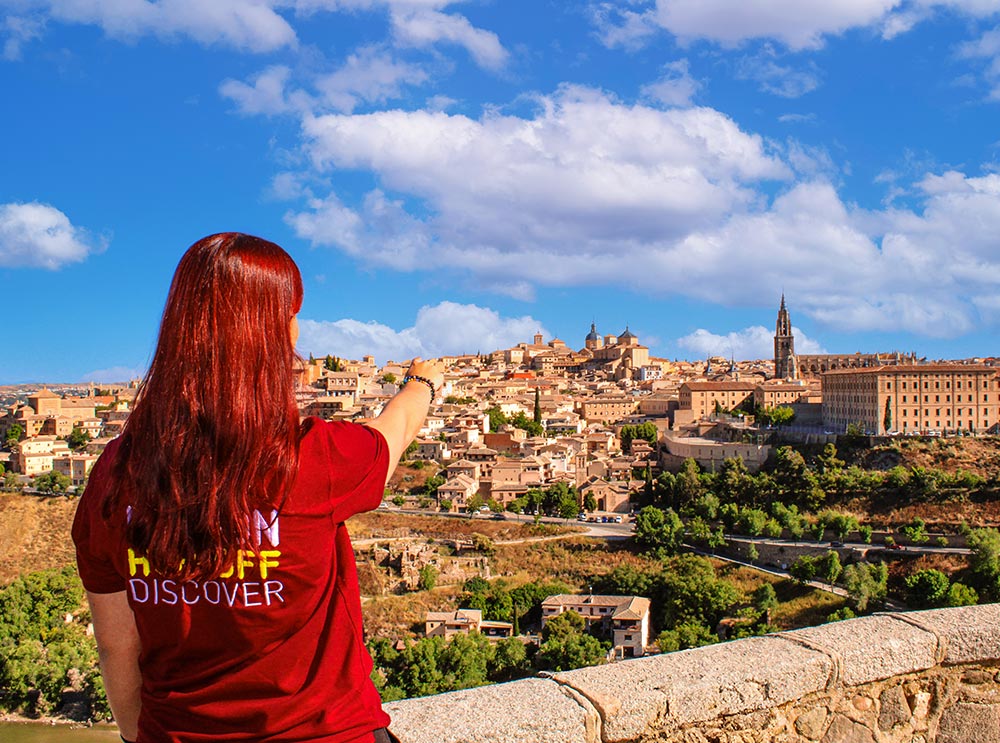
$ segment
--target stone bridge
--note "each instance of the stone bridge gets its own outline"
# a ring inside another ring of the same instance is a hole
[[[648,743],[1000,743],[1000,604],[895,614],[881,614],[803,629],[435,696],[385,704],[401,743]]]

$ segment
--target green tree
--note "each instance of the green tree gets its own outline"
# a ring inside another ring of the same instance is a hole
[[[677,625],[674,629],[661,631],[657,639],[657,643],[662,653],[704,646],[718,642],[719,638],[709,628],[694,622],[688,622]]]
[[[977,604],[979,600],[979,596],[974,589],[959,582],[954,582],[949,588],[946,600],[946,605],[950,607],[973,605]]]
[[[821,474],[825,474],[834,472],[843,468],[846,463],[837,457],[838,453],[836,447],[833,443],[828,443],[824,445],[822,454],[818,455],[816,459],[817,472]]]
[[[737,525],[740,532],[748,536],[757,537],[762,534],[769,519],[765,512],[754,508],[744,508],[740,510]]]
[[[756,409],[756,418],[766,425],[780,426],[790,422],[795,416],[793,408],[786,406],[778,406],[773,408],[764,407]]]
[[[670,629],[681,623],[693,622],[713,628],[741,598],[740,592],[728,581],[718,579],[711,562],[706,558],[685,554],[667,560],[660,575],[660,585],[658,602],[662,601],[662,620],[659,625]]]
[[[715,479],[716,489],[722,499],[731,502],[741,503],[745,500],[751,479],[741,456],[724,459]]]
[[[971,530],[967,538],[967,543],[970,550],[969,563],[973,579],[973,587],[977,589],[980,595],[990,601],[1000,600],[1000,532],[992,528]]]
[[[66,438],[69,448],[75,451],[78,451],[86,447],[87,443],[91,440],[90,434],[78,427],[74,427],[71,432]]]
[[[645,548],[650,552],[660,557],[676,553],[683,540],[684,526],[679,516],[671,509],[662,509],[652,506],[647,506],[640,511],[635,520],[635,538],[637,543]]]
[[[430,590],[435,587],[438,575],[438,571],[435,566],[429,564],[422,566],[419,570],[419,574],[418,585],[420,590]]]
[[[773,476],[778,486],[779,499],[788,504],[793,503],[807,510],[815,510],[825,501],[825,494],[819,486],[815,476],[807,467],[804,459],[800,453],[788,446],[780,446],[775,451]]]
[[[490,680],[496,682],[505,682],[528,675],[531,668],[524,643],[518,637],[509,637],[497,642],[493,655],[487,665],[487,672]]]
[[[772,609],[778,606],[778,602],[775,590],[773,584],[769,583],[764,583],[754,591],[753,598],[753,604],[756,609],[761,612]]]
[[[929,539],[925,529],[926,525],[922,518],[916,517],[907,525],[903,526],[900,530],[903,534],[915,544],[926,543]]]
[[[696,501],[704,493],[704,487],[700,477],[700,469],[696,461],[692,458],[686,458],[682,464],[680,472],[675,476],[674,485],[674,503],[676,507],[682,509]]]
[[[837,582],[841,575],[843,570],[839,557],[839,555],[836,551],[830,550],[821,557],[816,560],[817,577],[824,582],[832,584]]]
[[[631,453],[631,445],[634,440],[639,439],[643,439],[647,441],[651,444],[655,444],[658,436],[658,430],[653,423],[648,422],[641,424],[628,424],[623,426],[619,434],[621,443],[622,450],[626,453]]]
[[[46,493],[65,493],[72,484],[72,480],[67,476],[53,470],[34,477],[33,483],[34,487],[41,492]]]
[[[326,355],[324,362],[324,368],[329,371],[335,372],[339,372],[343,370],[343,365],[339,359],[330,355]]]
[[[904,582],[906,587],[908,602],[916,607],[923,608],[939,607],[947,603],[949,587],[949,580],[947,575],[937,569],[924,569],[916,572],[906,578]]]
[[[4,446],[9,449],[16,445],[20,440],[24,432],[23,428],[19,423],[15,423],[8,427],[8,428],[4,438]]]
[[[535,657],[535,664],[540,670],[561,671],[601,664],[606,660],[607,650],[598,640],[584,632],[584,619],[574,612],[568,610],[546,621],[542,634],[543,640]]]
[[[892,426],[891,397],[887,397],[884,408],[883,423],[883,429],[886,433],[891,430]]]
[[[796,580],[801,583],[806,583],[815,579],[818,572],[818,566],[815,558],[808,555],[801,555],[789,568],[789,574]]]
[[[533,423],[540,425],[542,424],[542,414],[540,402],[540,390],[536,386],[534,399],[533,418]]]
[[[866,563],[854,563],[846,567],[843,572],[843,582],[850,596],[854,609],[860,612],[865,612],[872,606],[877,606],[881,604],[886,596],[888,572],[885,563],[874,564]]]
[[[508,422],[507,417],[497,405],[489,408],[485,411],[489,418],[489,428],[491,432],[495,432]]]
[[[584,509],[589,512],[594,512],[597,508],[597,502],[596,498],[592,492],[588,490],[588,491],[584,497]]]
[[[380,382],[387,384],[395,384],[397,380],[396,374],[389,372],[385,372],[380,378]]]

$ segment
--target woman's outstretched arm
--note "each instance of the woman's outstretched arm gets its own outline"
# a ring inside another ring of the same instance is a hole
[[[109,704],[122,737],[130,741],[136,740],[141,702],[140,694],[141,679],[138,661],[141,648],[140,640],[132,611],[128,604],[125,591],[108,594],[87,593],[99,655],[100,665]]]
[[[388,475],[391,475],[407,446],[412,442],[425,420],[432,398],[430,386],[424,382],[414,380],[407,383],[400,390],[386,405],[380,415],[368,425],[377,430],[386,438],[389,449],[389,464]],[[439,361],[423,361],[418,358],[413,360],[406,375],[421,377],[431,382],[436,390],[440,389],[444,379],[443,366]]]

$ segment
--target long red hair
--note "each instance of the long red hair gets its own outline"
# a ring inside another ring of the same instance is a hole
[[[268,517],[272,508],[278,508],[292,483],[298,464],[299,416],[295,398],[294,354],[289,323],[301,306],[303,290],[299,270],[284,249],[263,239],[239,233],[221,233],[201,239],[188,249],[177,267],[165,305],[156,351],[122,435],[105,512],[109,516],[130,505],[126,537],[129,544],[146,557],[159,572],[186,578],[214,577],[231,565],[238,549],[258,550],[252,535],[255,509]]]

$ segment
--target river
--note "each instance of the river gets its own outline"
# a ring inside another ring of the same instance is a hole
[[[94,727],[79,727],[67,725],[48,725],[40,723],[26,723],[0,722],[0,741],[8,743],[114,743],[120,740],[116,726],[106,725]]]

